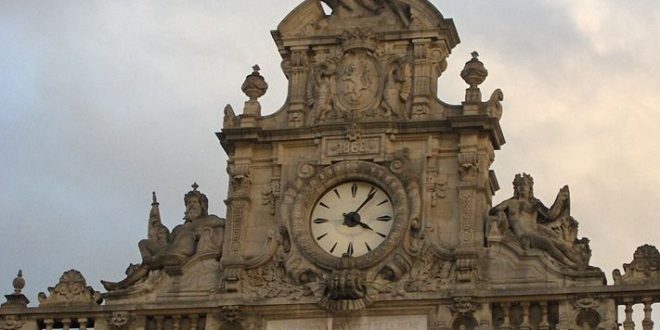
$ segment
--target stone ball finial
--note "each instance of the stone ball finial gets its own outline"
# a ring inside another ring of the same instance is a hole
[[[255,101],[266,93],[268,86],[263,76],[261,76],[259,72],[261,68],[257,65],[252,66],[253,72],[247,76],[241,88],[244,93],[250,98],[250,101]]]
[[[20,294],[22,290],[25,286],[25,281],[22,274],[22,270],[19,270],[16,278],[14,279],[12,285],[13,283],[14,290],[16,294]]]
[[[466,63],[464,68],[461,73],[461,76],[468,85],[470,85],[470,88],[476,88],[485,81],[486,77],[488,76],[488,72],[485,67],[483,63],[478,59],[479,55],[475,50],[472,54],[472,59]]]

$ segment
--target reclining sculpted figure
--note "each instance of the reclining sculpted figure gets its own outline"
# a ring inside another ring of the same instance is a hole
[[[407,28],[410,24],[410,10],[409,6],[398,0],[320,0],[327,4],[333,11],[339,15],[354,16],[360,16],[366,14],[377,15],[388,8],[395,13]]]
[[[504,201],[490,210],[490,215],[497,217],[495,221],[498,228],[511,232],[520,239],[525,247],[540,249],[546,252],[552,257],[563,264],[574,269],[582,270],[587,268],[591,254],[587,238],[577,239],[578,222],[570,214],[570,194],[568,186],[561,188],[555,201],[549,209],[533,195],[533,178],[527,174],[517,174],[513,182],[514,190],[514,197]]]
[[[126,272],[127,276],[123,281],[115,282],[101,281],[106,290],[110,291],[128,288],[146,277],[151,270],[161,269],[168,266],[179,266],[194,255],[209,252],[221,256],[224,233],[225,220],[214,215],[208,215],[208,200],[206,196],[197,190],[197,184],[193,184],[193,190],[184,195],[185,209],[184,223],[177,226],[170,232],[161,222],[158,207],[158,203],[154,194],[150,216],[148,238],[143,240],[138,244],[142,258],[142,264],[129,266]]]

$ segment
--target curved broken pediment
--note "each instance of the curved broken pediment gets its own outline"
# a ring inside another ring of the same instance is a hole
[[[452,42],[452,47],[459,42],[457,32],[451,19],[445,19],[441,13],[427,0],[307,0],[295,8],[282,20],[274,34],[276,40],[281,39],[300,38],[336,35],[347,29],[366,27],[375,28],[376,32],[410,31],[443,28],[442,30]],[[327,12],[322,5],[322,2],[326,4]]]

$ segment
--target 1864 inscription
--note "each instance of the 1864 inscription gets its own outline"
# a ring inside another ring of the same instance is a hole
[[[325,140],[325,155],[328,157],[355,156],[380,155],[382,148],[382,143],[380,135],[373,137],[365,137],[353,141],[343,138],[329,138]]]

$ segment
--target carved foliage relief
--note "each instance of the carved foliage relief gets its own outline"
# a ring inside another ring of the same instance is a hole
[[[430,191],[431,197],[431,206],[433,207],[437,206],[438,200],[443,199],[447,197],[448,181],[448,176],[445,174],[439,174],[437,170],[427,172],[426,181],[426,190]]]

